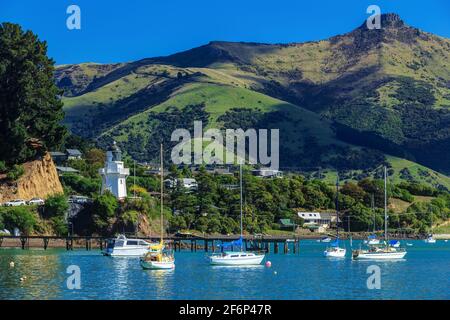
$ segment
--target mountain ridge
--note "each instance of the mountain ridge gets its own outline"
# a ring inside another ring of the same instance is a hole
[[[250,42],[211,41],[207,44],[167,56],[141,59],[133,62],[100,67],[96,65],[65,66],[57,70],[55,76],[57,84],[64,89],[65,77],[69,77],[71,81],[64,100],[67,114],[66,121],[75,133],[91,137],[104,136],[109,128],[119,126],[132,116],[157,110],[164,113],[171,103],[180,110],[192,103],[206,103],[205,108],[214,124],[224,114],[240,107],[258,109],[253,92],[278,100],[283,105],[296,105],[300,114],[305,114],[302,110],[309,110],[316,114],[318,119],[327,119],[333,127],[333,133],[325,141],[341,140],[345,144],[376,150],[415,161],[445,173],[450,173],[450,153],[441,149],[450,150],[450,63],[450,40],[420,30],[408,25],[396,14],[383,14],[381,18],[382,30],[368,30],[365,23],[349,32],[318,41],[283,44],[270,44]],[[234,105],[225,105],[221,102],[223,91],[231,95],[243,94],[242,101],[232,98]],[[306,152],[304,143],[298,142],[286,156],[291,159],[298,157],[296,149]],[[193,86],[199,96],[183,94]],[[135,128],[129,132],[148,132],[148,128]],[[286,129],[291,135],[300,137],[298,133]],[[78,87],[77,78],[84,80]],[[325,128],[330,124],[321,123]],[[286,122],[280,125],[291,126]]]

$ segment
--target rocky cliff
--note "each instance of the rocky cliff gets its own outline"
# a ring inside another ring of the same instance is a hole
[[[46,154],[43,158],[29,162],[23,164],[25,172],[19,180],[14,182],[9,182],[4,179],[0,179],[0,203],[16,199],[20,199],[29,200],[34,197],[37,197],[45,199],[51,195],[64,192],[58,176],[56,168],[49,154]]]

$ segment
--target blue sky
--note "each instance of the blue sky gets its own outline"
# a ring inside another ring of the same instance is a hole
[[[146,0],[41,0],[0,0],[0,21],[18,23],[38,34],[41,39],[48,42],[50,56],[54,58],[58,64],[88,62],[121,62],[162,55],[166,55],[201,45],[213,40],[277,43],[298,42],[323,39],[338,34],[350,31],[361,24],[368,16],[365,9],[372,4],[380,6],[382,13],[396,12],[409,24],[433,33],[450,38],[450,0],[430,0],[426,1],[406,0],[318,0],[311,1],[293,0]],[[81,8],[81,30],[68,30],[66,26],[66,8],[73,3]]]

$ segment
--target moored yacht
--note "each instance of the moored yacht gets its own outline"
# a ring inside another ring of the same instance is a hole
[[[251,252],[242,252],[244,251],[236,252],[232,252],[226,251],[226,252],[214,254],[210,256],[210,264],[213,265],[229,266],[250,265],[258,265],[261,263],[265,256],[264,254],[258,254]]]
[[[226,244],[222,244],[222,248],[229,246],[236,246],[240,247],[240,251],[236,252],[230,252],[226,251],[222,253],[218,254],[213,254],[208,257],[211,265],[232,266],[238,266],[259,265],[265,257],[265,254],[256,253],[252,252],[245,252],[243,249],[243,205],[242,201],[243,197],[242,178],[242,165],[240,165],[240,226],[241,234],[239,239]]]
[[[385,239],[383,243],[379,245],[369,245],[369,249],[363,250],[364,249],[354,250],[352,254],[353,259],[368,259],[377,260],[400,259],[404,258],[407,252],[404,248],[397,248],[391,245],[388,239],[387,228],[387,169],[388,168],[384,167],[384,208],[385,218],[384,216],[385,226],[384,231]]]
[[[107,247],[102,253],[107,256],[143,256],[148,250],[152,245],[152,244],[146,241],[139,239],[129,239],[124,235],[119,235],[117,238],[108,240]]]
[[[165,250],[164,239],[163,240],[164,228],[164,217],[163,213],[164,199],[164,189],[163,178],[164,174],[163,159],[163,146],[161,143],[160,150],[160,160],[161,164],[160,181],[160,243],[155,245],[151,246],[144,256],[140,258],[140,264],[143,269],[160,270],[175,269],[175,261],[174,254],[172,250]]]
[[[323,253],[325,257],[340,258],[344,258],[346,254],[346,249],[344,248],[339,247],[339,175],[336,182],[336,240],[331,243],[331,244]]]

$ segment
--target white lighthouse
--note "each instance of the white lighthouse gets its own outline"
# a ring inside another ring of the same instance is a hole
[[[121,152],[115,141],[112,146],[108,150],[106,154],[106,160],[105,167],[100,169],[99,173],[102,177],[102,188],[101,190],[102,194],[107,190],[108,190],[119,199],[123,199],[127,197],[126,183],[126,179],[129,175],[129,168],[124,168],[124,162],[122,161],[122,157]]]

